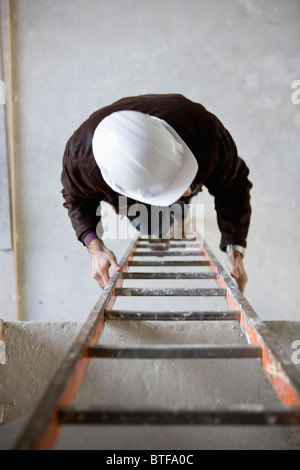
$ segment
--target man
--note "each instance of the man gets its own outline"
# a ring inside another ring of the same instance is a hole
[[[114,255],[97,236],[96,227],[99,221],[96,212],[101,200],[108,202],[120,213],[120,195],[127,197],[128,207],[137,202],[149,206],[170,206],[178,201],[187,202],[205,186],[214,197],[218,224],[221,234],[220,250],[227,251],[227,265],[239,288],[243,293],[247,280],[243,259],[251,215],[250,192],[252,184],[248,179],[249,171],[244,161],[238,156],[236,146],[231,136],[218,119],[201,105],[193,102],[179,94],[147,95],[124,98],[93,113],[75,132],[66,145],[63,160],[62,178],[64,203],[78,239],[86,246],[91,256],[93,276],[103,289],[109,279],[109,267],[118,272],[120,268]]]

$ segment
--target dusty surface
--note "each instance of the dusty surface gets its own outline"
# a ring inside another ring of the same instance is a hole
[[[245,261],[249,280],[246,297],[264,320],[299,320],[299,299],[297,258],[299,251],[299,157],[300,104],[292,103],[292,82],[299,79],[300,5],[298,0],[283,2],[279,0],[214,0],[212,9],[210,0],[153,0],[146,2],[135,0],[88,0],[71,0],[57,1],[15,0],[12,4],[13,24],[14,74],[16,183],[18,214],[17,229],[19,245],[19,290],[21,312],[26,320],[53,321],[84,321],[100,291],[92,276],[89,256],[76,238],[62,203],[60,178],[62,153],[67,140],[84,120],[97,109],[125,96],[132,96],[144,93],[181,93],[201,103],[220,118],[235,140],[240,154],[248,163],[253,184],[252,199],[253,212]],[[0,252],[1,276],[0,288],[1,308],[0,316],[14,321],[14,298],[13,252]],[[220,236],[216,221],[213,198],[205,190],[194,202],[204,206],[204,237],[223,263],[224,258],[219,249]],[[125,249],[126,241],[113,239],[107,242],[119,258]]]

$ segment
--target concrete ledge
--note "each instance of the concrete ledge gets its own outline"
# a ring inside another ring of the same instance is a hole
[[[213,405],[223,406],[237,404],[263,404],[269,406],[278,405],[278,400],[257,359],[245,360],[230,359],[198,360],[119,360],[104,359],[91,361],[86,376],[76,400],[77,404],[98,404],[102,406],[144,406],[204,408]],[[67,350],[81,327],[81,323],[41,322],[7,322],[5,328],[4,335],[7,353],[7,363],[1,367],[0,403],[4,406],[3,423],[0,427],[0,449],[10,448],[30,415],[32,409],[42,394]],[[57,445],[58,449],[235,449],[300,449],[299,435],[294,428],[224,427],[175,427],[163,426],[151,428],[145,426],[115,427],[70,426],[64,429]],[[172,322],[164,324],[159,322],[115,322],[107,322],[100,343],[121,345],[160,344],[226,343],[245,344],[246,340],[240,330],[237,322],[192,322]],[[295,351],[291,347],[292,342],[300,337],[300,322],[267,322],[289,356]]]

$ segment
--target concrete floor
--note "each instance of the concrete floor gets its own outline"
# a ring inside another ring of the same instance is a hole
[[[92,361],[87,370],[86,376],[76,400],[77,404],[97,404],[103,406],[127,406],[198,407],[254,404],[270,406],[276,406],[280,403],[256,359],[247,361],[247,369],[242,360],[182,360],[172,362],[168,360],[143,361],[127,360],[111,360]],[[29,417],[33,406],[38,400],[82,324],[77,323],[37,322],[8,322],[5,326],[5,337],[7,356],[6,365],[1,365],[0,404],[4,405],[3,422],[0,426],[0,449],[8,449],[12,447]],[[137,427],[94,427],[84,426],[77,428],[71,426],[64,429],[57,444],[57,449],[124,449],[128,450],[165,449],[181,450],[196,449],[273,449],[300,450],[300,439],[297,430],[292,427],[185,427]],[[246,342],[236,322],[197,322],[192,324],[173,322],[166,324],[154,322],[107,322],[100,343],[125,345],[150,344],[217,343],[231,343],[242,344]],[[279,338],[282,346],[291,359],[292,351],[291,344],[295,337],[300,337],[300,323],[268,322],[267,324],[275,336]]]

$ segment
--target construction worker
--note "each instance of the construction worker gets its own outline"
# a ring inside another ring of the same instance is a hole
[[[243,261],[251,214],[250,197],[251,183],[248,178],[249,170],[244,161],[238,156],[235,142],[217,117],[198,104],[179,94],[151,94],[124,98],[93,113],[74,133],[66,145],[63,160],[62,180],[64,202],[78,239],[86,246],[91,256],[93,276],[103,289],[109,279],[109,267],[116,271],[121,269],[113,252],[107,248],[96,229],[99,222],[99,203],[104,200],[115,208],[117,214],[124,213],[124,207],[120,208],[120,200],[126,200],[128,208],[136,203],[151,207],[169,207],[176,203],[188,203],[205,186],[214,197],[218,224],[221,234],[220,250],[227,251],[227,266],[242,293],[248,280]]]

